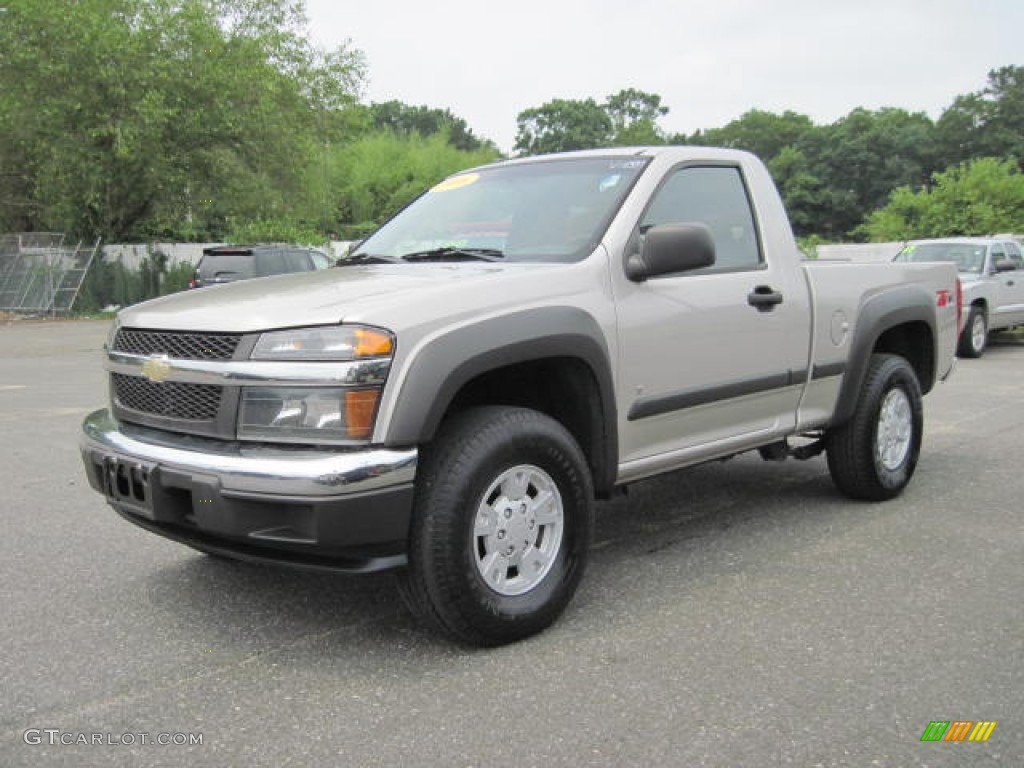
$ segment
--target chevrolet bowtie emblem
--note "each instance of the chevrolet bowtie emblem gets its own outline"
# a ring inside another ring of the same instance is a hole
[[[155,355],[148,358],[141,368],[142,375],[151,381],[159,383],[167,379],[171,372],[172,368],[166,355]]]

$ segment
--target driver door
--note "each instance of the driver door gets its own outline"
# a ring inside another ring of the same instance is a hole
[[[741,167],[729,165],[684,166],[669,172],[636,226],[635,241],[651,226],[672,222],[701,222],[711,230],[717,258],[713,267],[636,282],[623,282],[617,301],[619,309],[620,447],[625,475],[642,475],[765,442],[765,435],[790,429],[795,424],[797,405],[807,373],[810,322],[807,290],[795,253],[781,264],[764,251],[756,216]],[[769,295],[778,299],[767,302],[758,299]]]

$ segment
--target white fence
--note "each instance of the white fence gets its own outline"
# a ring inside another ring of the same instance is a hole
[[[828,260],[844,260],[860,262],[876,262],[891,261],[903,247],[904,241],[899,242],[854,244],[825,244],[816,246],[817,259]]]

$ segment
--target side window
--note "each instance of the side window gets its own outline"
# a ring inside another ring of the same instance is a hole
[[[288,272],[296,272],[311,271],[315,268],[309,255],[306,251],[295,250],[287,252]]]
[[[1024,259],[1018,246],[1014,243],[1006,243],[1007,257],[1015,264],[1017,269],[1024,269]]]
[[[990,269],[993,268],[997,261],[1005,258],[1005,252],[1002,244],[995,243],[990,247]]]
[[[674,172],[658,192],[641,221],[641,231],[664,223],[702,223],[710,229],[715,243],[716,259],[715,268],[730,269],[754,268],[762,263],[753,214],[742,177],[737,167],[688,167]]]
[[[286,266],[285,255],[282,251],[273,250],[259,253],[256,256],[256,276],[262,276],[281,274],[288,271]]]

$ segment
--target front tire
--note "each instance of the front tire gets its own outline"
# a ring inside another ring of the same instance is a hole
[[[969,312],[968,318],[958,344],[958,355],[963,358],[980,358],[984,353],[987,346],[988,329],[986,311],[980,307],[972,306]]]
[[[593,488],[585,457],[572,436],[556,421],[536,411],[521,408],[487,407],[472,409],[453,418],[426,448],[418,475],[416,497],[409,546],[409,565],[400,578],[402,593],[413,612],[440,633],[471,645],[494,646],[522,639],[545,629],[561,614],[575,592],[584,569],[593,529]]]
[[[848,422],[830,431],[826,442],[828,467],[834,482],[841,491],[853,498],[872,501],[886,500],[899,495],[908,483],[915,470],[921,446],[923,425],[923,407],[920,386],[914,370],[904,358],[889,354],[873,354],[854,414]]]

